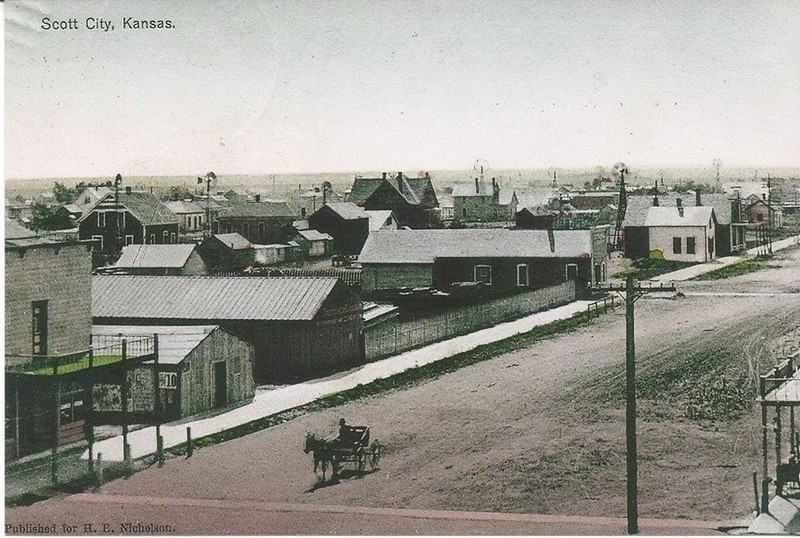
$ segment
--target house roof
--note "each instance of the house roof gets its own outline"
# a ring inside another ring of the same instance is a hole
[[[432,184],[430,178],[410,178],[399,172],[396,176],[391,174],[384,178],[372,178],[356,177],[351,190],[349,200],[362,207],[368,199],[384,184],[396,192],[410,205],[419,205],[425,198],[425,192],[429,187],[432,191]]]
[[[228,207],[224,207],[220,209],[220,218],[233,217],[283,217],[295,219],[297,215],[289,206],[286,202],[278,201],[265,201],[259,202],[235,201]]]
[[[111,188],[104,186],[99,186],[97,187],[88,187],[81,191],[75,199],[73,203],[85,210],[93,205],[107,194],[111,192]],[[88,196],[90,200],[87,204],[85,200]]]
[[[627,206],[623,226],[644,226],[649,208],[653,206],[653,195],[627,196]],[[732,223],[731,204],[732,198],[726,195],[717,193],[701,194],[701,205],[713,208],[718,223],[724,225]],[[678,198],[682,199],[684,207],[695,207],[696,195],[670,192],[658,195],[659,207],[676,207]]]
[[[157,319],[293,321],[313,319],[339,280],[332,277],[205,277],[120,275],[106,276],[92,276],[92,315],[96,318],[134,318]]]
[[[336,202],[334,203],[329,203],[319,209],[327,208],[345,220],[357,220],[359,219],[368,218],[368,215],[363,208],[352,202]]]
[[[205,208],[199,204],[192,201],[180,200],[176,201],[167,201],[163,204],[174,213],[177,214],[204,213]]]
[[[393,210],[365,210],[365,212],[369,218],[369,231],[379,230],[393,214]]]
[[[156,197],[152,194],[138,191],[130,192],[121,191],[119,194],[119,203],[123,206],[138,220],[144,225],[178,224],[178,217],[171,211]],[[108,192],[89,210],[85,211],[79,221],[85,221],[95,210],[103,207],[107,207],[111,208],[116,207],[115,202],[115,194],[112,192]]]
[[[23,226],[14,220],[6,218],[4,222],[4,235],[6,241],[10,240],[28,238],[33,238],[37,237],[37,233]]]
[[[527,207],[546,206],[553,199],[558,199],[558,194],[555,189],[548,187],[524,187],[515,191],[518,201],[520,207]]]
[[[133,338],[137,337],[158,335],[158,358],[160,364],[179,364],[206,338],[215,331],[223,329],[216,325],[164,326],[112,325],[92,325],[92,336],[120,336]]]
[[[298,231],[298,235],[302,236],[305,240],[311,241],[332,240],[332,237],[328,234],[320,232],[316,230],[311,229],[309,230],[302,230]]]
[[[121,256],[116,264],[117,267],[132,268],[180,268],[184,266],[195,249],[195,245],[191,244],[136,244],[123,247]]]
[[[240,234],[233,232],[235,233],[217,234],[211,236],[216,239],[235,250],[243,250],[252,248],[252,244]]]
[[[544,230],[472,229],[449,230],[383,230],[370,233],[359,257],[361,264],[388,263],[398,264],[411,263],[432,264],[436,258],[477,258],[481,257],[492,258],[512,257],[527,258],[576,257],[589,255],[591,251],[590,230],[557,230],[553,232],[555,251],[551,253],[548,231]]]
[[[68,212],[74,214],[81,214],[84,210],[79,206],[75,204],[64,204],[62,207]]]
[[[683,207],[683,216],[681,216],[678,207],[670,207],[658,206],[649,208],[645,222],[645,227],[679,227],[683,226],[700,227],[704,227],[708,226],[709,220],[714,216],[713,207],[709,206],[695,206]]]

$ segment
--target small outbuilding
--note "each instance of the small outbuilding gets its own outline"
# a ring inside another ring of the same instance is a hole
[[[197,251],[197,246],[193,244],[139,245],[135,244],[123,247],[122,254],[115,266],[128,274],[187,276],[203,276],[208,274],[207,266]]]

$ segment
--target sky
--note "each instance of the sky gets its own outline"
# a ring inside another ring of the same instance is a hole
[[[498,168],[632,165],[708,165],[717,157],[727,164],[800,166],[800,8],[797,1],[468,1],[167,1],[10,1],[5,3],[5,176],[11,178],[200,174],[205,172],[254,174],[402,169],[467,169],[479,158]],[[125,29],[123,19],[170,20],[173,29]],[[43,19],[76,22],[77,29],[43,29]],[[85,28],[88,17],[112,22],[114,31]]]

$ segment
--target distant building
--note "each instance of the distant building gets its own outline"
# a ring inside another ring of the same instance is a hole
[[[453,220],[457,222],[514,222],[518,205],[518,201],[515,191],[509,187],[501,187],[493,177],[490,184],[476,178],[473,183],[456,184],[453,190]]]
[[[283,243],[289,239],[285,231],[297,217],[295,213],[285,202],[261,201],[260,197],[256,197],[253,201],[237,201],[232,203],[230,207],[220,208],[218,226],[220,232],[224,234],[233,233],[238,233],[252,243],[262,244]]]
[[[333,238],[329,235],[313,229],[309,230],[302,230],[298,231],[294,239],[303,250],[306,257],[311,258],[323,257],[330,254],[332,250]]]
[[[157,198],[153,194],[142,192],[135,192],[128,188],[119,194],[118,204],[114,193],[109,192],[82,215],[78,222],[80,240],[96,240],[99,244],[100,249],[107,260],[117,258],[124,246],[134,244],[173,244],[178,242],[179,223],[177,216],[173,213]]]
[[[391,210],[364,210],[369,219],[369,232],[380,230],[395,229],[399,229],[398,219]]]
[[[516,212],[516,227],[520,229],[532,229],[545,230],[553,227],[553,224],[559,213],[542,206],[538,206],[533,208],[523,207]]]
[[[218,325],[254,347],[254,375],[257,383],[286,380],[363,363],[363,353],[361,341],[362,319],[361,302],[340,279],[334,278],[287,277],[164,277],[119,275],[115,276],[94,276],[92,284],[92,314],[96,325],[170,326],[175,325]]]
[[[770,204],[763,200],[755,200],[746,206],[745,211],[749,224],[762,224],[774,227],[783,227],[783,212],[782,208],[775,204]]]
[[[416,230],[379,231],[371,233],[359,257],[363,272],[362,287],[368,291],[409,287],[434,287],[444,289],[457,282],[482,282],[498,292],[545,287],[573,279],[583,287],[605,280],[606,269],[608,226],[589,230],[558,230],[554,231],[491,229]]]
[[[179,221],[179,228],[182,233],[189,234],[200,232],[204,230],[206,215],[206,208],[202,205],[192,201],[181,200],[179,201],[170,201],[164,202],[164,205],[178,217]]]
[[[108,194],[113,192],[108,186],[91,186],[86,188],[78,194],[73,202],[74,205],[80,208],[82,212],[85,212],[106,196]]]
[[[308,218],[309,226],[318,231],[330,235],[333,239],[333,252],[339,254],[356,255],[360,252],[369,233],[370,220],[369,215],[364,209],[351,202],[344,202],[340,203],[330,203],[320,208]]]
[[[208,274],[208,268],[198,252],[197,245],[191,244],[175,244],[173,245],[130,245],[123,248],[121,255],[115,266],[128,274],[188,276],[202,276]]]
[[[214,234],[206,238],[196,249],[210,271],[238,271],[253,265],[255,261],[255,254],[253,244],[241,235],[237,233]]]
[[[367,210],[393,210],[401,226],[407,226],[413,228],[431,228],[439,225],[439,217],[437,212],[438,202],[430,177],[426,174],[417,178],[409,178],[401,172],[394,177],[390,177],[387,173],[383,173],[381,178],[367,178],[356,176],[347,200]]]

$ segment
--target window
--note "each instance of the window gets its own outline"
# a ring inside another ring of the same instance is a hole
[[[258,227],[259,231],[259,239],[264,240],[266,237],[266,227],[265,223],[259,223]]]
[[[134,236],[132,235],[126,235],[125,238],[125,242],[126,246],[134,243]]]
[[[98,242],[98,247],[101,252],[103,249],[103,236],[101,235],[92,235],[91,239]]]
[[[169,232],[165,230],[162,233],[162,244],[167,244],[169,241]]]
[[[487,265],[476,265],[474,268],[474,282],[483,282],[488,285],[492,285],[491,272],[491,266]]]
[[[45,299],[44,301],[36,301],[32,302],[32,355],[47,355],[47,343],[48,335],[47,331],[48,319],[48,303]]]
[[[121,228],[124,229],[126,225],[126,214],[123,210],[123,212],[118,212],[118,221]]]
[[[565,267],[565,276],[567,281],[577,281],[578,275],[578,268],[577,264],[567,264]]]
[[[173,244],[177,243],[177,238],[176,233],[171,233],[170,238],[170,242]]]
[[[151,244],[155,244],[155,234],[150,234],[149,239],[149,243]]]
[[[86,196],[84,199],[84,204],[86,204],[87,205],[91,203],[91,198],[90,196]]]
[[[517,286],[523,287],[527,287],[529,285],[528,270],[528,266],[524,264],[517,264]]]
[[[756,216],[756,220],[760,222],[764,220],[764,215],[762,213],[758,213]]]
[[[687,237],[686,240],[686,253],[689,254],[694,254],[696,253],[695,244],[695,238],[693,237]]]
[[[248,237],[249,233],[249,224],[245,222],[245,223],[242,224],[242,234],[244,237]]]
[[[673,253],[676,254],[682,254],[681,238],[679,237],[673,237]]]
[[[97,216],[97,226],[103,229],[106,225],[106,217],[105,212],[98,211]]]

